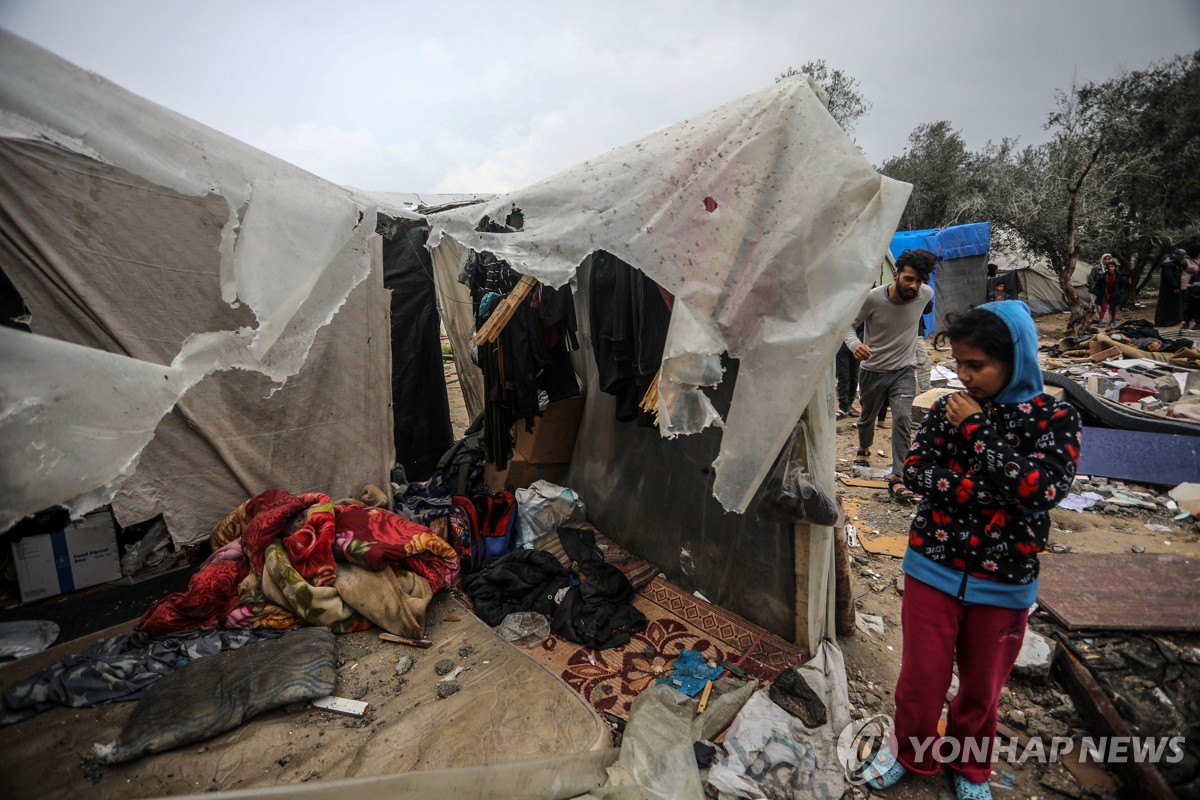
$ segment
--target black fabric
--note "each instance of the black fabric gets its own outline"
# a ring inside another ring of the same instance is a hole
[[[539,285],[523,300],[501,332],[497,342],[483,344],[478,348],[479,363],[484,379],[485,400],[484,423],[484,447],[487,460],[503,469],[512,453],[512,441],[509,431],[518,419],[530,419],[540,413],[539,392],[545,392],[550,402],[578,396],[581,391],[568,353],[578,347],[573,296],[567,287],[557,290]],[[470,256],[462,274],[472,294],[477,331],[487,321],[480,312],[485,296],[491,293],[503,296],[512,291],[521,277],[506,264],[487,251]]]
[[[572,641],[598,649],[617,647],[627,644],[633,633],[645,630],[647,623],[645,616],[631,604],[634,590],[627,577],[615,566],[595,560],[580,565],[582,583],[569,589],[555,612],[551,625],[552,631]]]
[[[31,329],[27,323],[16,321],[20,318],[30,313],[28,308],[20,294],[4,271],[0,268],[0,325],[19,329],[27,332]]]
[[[1171,338],[1162,335],[1149,321],[1142,319],[1135,319],[1126,321],[1111,329],[1110,333],[1115,332],[1123,334],[1131,340],[1148,338],[1159,339],[1162,343],[1161,352],[1175,352],[1182,349],[1193,347],[1194,343],[1185,337]]]
[[[844,342],[840,346],[835,358],[836,366],[836,381],[838,408],[844,412],[849,412],[852,408],[858,389],[859,363]]]
[[[396,458],[410,480],[423,480],[428,478],[439,458],[454,441],[441,351],[440,330],[431,257],[425,245],[429,230],[425,223],[381,217],[380,232],[383,236],[383,279],[385,288],[391,289],[391,331],[393,420]]]
[[[592,344],[601,390],[617,397],[616,418],[624,422],[638,420],[642,425],[653,426],[653,419],[640,411],[639,405],[661,365],[671,312],[657,284],[645,275],[606,251],[598,251],[592,255],[590,295],[590,311]]]
[[[4,538],[15,541],[28,536],[46,533],[51,533],[63,530],[70,524],[71,516],[69,510],[61,506],[53,506],[27,517],[18,522],[2,534]]]
[[[600,649],[622,646],[629,641],[632,633],[644,630],[647,624],[645,616],[631,604],[634,593],[633,585],[618,568],[603,561],[603,555],[595,545],[594,530],[589,526],[566,525],[559,530],[559,538],[568,557],[578,564],[581,582],[568,590],[554,614],[551,627],[554,632],[572,641]]]
[[[468,427],[463,437],[457,441],[439,458],[433,471],[433,479],[428,482],[433,494],[440,494],[439,488],[444,486],[446,493],[454,495],[467,495],[474,491],[474,485],[481,477],[484,460],[484,443],[483,420],[481,415]]]
[[[532,611],[550,616],[555,611],[555,594],[569,585],[570,580],[567,572],[553,555],[539,550],[516,550],[486,563],[479,571],[462,577],[462,587],[472,599],[476,615],[492,627],[498,626],[508,614],[523,611]]]
[[[1160,265],[1160,273],[1159,294],[1156,306],[1154,323],[1158,327],[1171,327],[1182,323],[1183,314],[1181,286],[1182,274],[1182,264],[1173,258],[1169,258]]]

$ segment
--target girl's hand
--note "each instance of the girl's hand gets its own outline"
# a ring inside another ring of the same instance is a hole
[[[956,392],[948,397],[946,407],[947,420],[957,429],[965,419],[973,414],[982,412],[981,406],[967,392]]]

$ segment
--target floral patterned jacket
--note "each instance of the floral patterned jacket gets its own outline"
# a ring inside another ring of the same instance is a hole
[[[933,568],[915,558],[916,570],[911,569],[906,555],[905,571],[938,587],[968,601],[968,578],[1004,584],[1029,585],[1038,577],[1038,555],[1046,546],[1049,527],[1048,511],[1066,496],[1073,481],[1080,453],[1081,421],[1075,408],[1041,393],[1025,403],[984,403],[982,412],[969,416],[957,430],[946,418],[946,397],[937,402],[921,425],[904,466],[904,485],[924,496],[910,527],[909,551],[933,563]],[[957,587],[946,585],[951,576],[960,583]]]

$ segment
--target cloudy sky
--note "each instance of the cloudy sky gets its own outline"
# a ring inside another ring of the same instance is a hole
[[[873,109],[859,124],[855,139],[875,165],[903,150],[908,133],[919,123],[945,118],[962,131],[971,148],[1008,135],[1036,143],[1055,91],[1077,80],[1098,80],[1200,47],[1200,0],[1006,0],[988,3],[956,0],[845,0],[841,2],[735,2],[728,0],[505,2],[334,2],[215,0],[185,3],[148,0],[0,0],[0,26],[144,96],[336,182],[370,189],[421,192],[496,192],[516,189],[667,125],[767,86],[785,69],[819,58],[857,78]]]

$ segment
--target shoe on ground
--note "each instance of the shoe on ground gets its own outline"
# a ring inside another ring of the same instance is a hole
[[[884,745],[875,755],[871,762],[864,767],[864,774],[869,776],[865,783],[871,789],[884,790],[892,787],[907,773],[907,769],[898,761],[888,746]]]
[[[953,772],[956,800],[993,800],[989,782],[974,783],[958,772]]]

